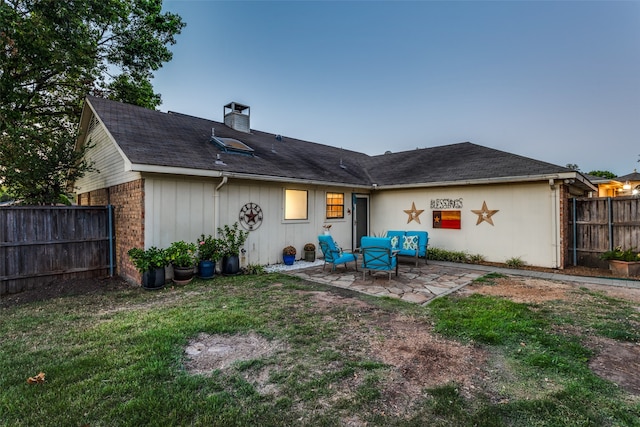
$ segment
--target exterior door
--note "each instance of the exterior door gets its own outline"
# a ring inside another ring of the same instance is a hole
[[[353,194],[353,235],[354,239],[353,244],[353,248],[355,249],[360,247],[361,238],[369,234],[369,195]]]

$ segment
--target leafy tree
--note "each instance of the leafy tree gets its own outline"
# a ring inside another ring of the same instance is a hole
[[[587,173],[590,175],[609,179],[613,179],[617,177],[617,175],[609,171],[605,171],[595,170],[596,171],[591,171]]]
[[[573,164],[569,163],[564,166],[572,170],[576,171],[580,171],[580,167],[576,164]]]
[[[154,93],[151,83],[152,73],[173,57],[167,45],[173,45],[184,24],[178,15],[162,12],[162,0],[0,0],[0,174],[9,192],[24,203],[33,204],[57,203],[60,195],[67,192],[67,182],[72,182],[91,168],[91,164],[82,160],[86,148],[75,150],[77,126],[84,97],[89,93],[154,109],[161,103],[160,95]]]

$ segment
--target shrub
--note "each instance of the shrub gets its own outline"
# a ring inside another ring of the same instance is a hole
[[[525,264],[525,262],[519,257],[513,257],[511,258],[506,260],[506,265],[511,268],[522,268]]]

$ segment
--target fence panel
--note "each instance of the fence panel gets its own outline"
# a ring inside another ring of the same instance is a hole
[[[603,253],[618,246],[624,249],[633,248],[640,250],[640,198],[634,197],[619,197],[617,198],[582,198],[572,199],[570,205],[572,213],[569,217],[570,223],[572,247],[569,247],[571,260],[575,253],[576,265],[603,268],[608,268],[608,263],[600,258]]]
[[[55,279],[103,277],[109,276],[111,263],[110,258],[110,209],[106,207],[59,207],[10,207],[0,208],[0,294],[14,293],[43,286]]]

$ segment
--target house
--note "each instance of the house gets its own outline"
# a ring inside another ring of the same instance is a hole
[[[250,234],[241,257],[242,265],[281,263],[281,249],[289,244],[301,249],[306,242],[316,242],[325,224],[331,224],[331,233],[342,248],[356,248],[362,236],[397,229],[429,231],[431,247],[481,254],[488,261],[502,262],[515,256],[532,265],[561,268],[567,264],[567,198],[582,195],[597,189],[581,174],[570,169],[467,142],[375,156],[256,130],[250,128],[250,107],[234,102],[223,106],[223,122],[170,112],[166,113],[89,96],[84,105],[77,144],[92,144],[87,154],[96,169],[75,182],[78,205],[113,205],[115,213],[117,273],[136,281],[138,275],[125,254],[132,247],[166,247],[175,240],[194,241],[201,234],[215,234],[218,227],[238,221]]]
[[[597,197],[614,197],[637,196],[640,194],[640,175],[635,168],[632,173],[611,179],[589,175],[586,176],[592,184],[596,185],[598,189],[597,193]]]

